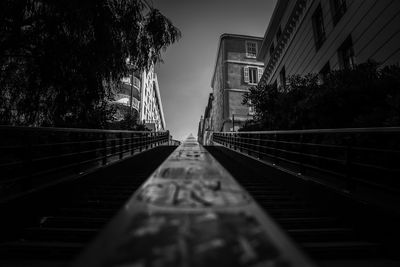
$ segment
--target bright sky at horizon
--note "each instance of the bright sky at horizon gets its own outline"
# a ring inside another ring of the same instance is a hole
[[[211,83],[220,34],[227,33],[250,35],[263,37],[277,0],[153,0],[153,6],[158,9],[166,16],[182,31],[182,37],[179,41],[168,48],[163,54],[164,63],[159,64],[156,69],[167,126],[175,140],[185,140],[191,133],[196,137],[200,117],[204,112],[208,99],[208,95],[212,92]]]

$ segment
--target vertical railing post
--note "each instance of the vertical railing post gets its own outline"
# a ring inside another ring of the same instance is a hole
[[[131,133],[130,140],[130,145],[131,155],[135,154],[134,153],[134,135],[135,134]]]
[[[107,137],[106,133],[103,133],[102,138],[103,154],[102,164],[103,166],[107,164]]]
[[[78,145],[78,173],[81,173],[83,169],[82,166],[82,146],[81,139],[82,137],[80,132],[77,133],[78,142],[77,147]]]
[[[139,133],[139,152],[143,151],[142,150],[142,149],[143,143],[142,145],[143,140],[142,137],[143,133]]]
[[[22,186],[21,186],[23,191],[27,191],[27,190],[31,189],[33,180],[33,165],[32,167],[33,161],[33,152],[32,135],[36,132],[32,131],[32,133],[29,131],[24,131],[25,139],[24,137],[25,145],[25,151],[24,156],[26,176],[22,181]]]
[[[122,159],[123,157],[123,143],[122,132],[120,132],[119,135],[119,144],[120,148],[119,159]]]
[[[299,151],[298,159],[299,169],[299,173],[303,175],[305,174],[304,157],[304,138],[303,134],[300,134],[299,147],[298,153]]]
[[[238,146],[238,149],[241,153],[243,150],[243,143],[241,139],[240,138],[242,137],[239,136],[239,142],[240,142]]]
[[[277,152],[278,147],[276,146],[278,146],[278,142],[277,137],[278,139],[276,132],[274,135],[274,148],[273,146],[274,154],[274,163],[277,164],[278,162],[278,158],[277,154],[278,150]]]
[[[238,145],[240,145],[239,142],[241,141],[238,141],[240,137],[238,133],[235,132],[234,135],[234,144],[233,142],[234,146],[234,150],[237,150]]]
[[[352,136],[348,136],[350,137],[345,138],[345,143],[346,147],[345,152],[345,170],[346,186],[346,190],[348,190],[350,192],[354,191],[356,187],[356,183],[355,182],[352,178],[352,146],[353,140]]]

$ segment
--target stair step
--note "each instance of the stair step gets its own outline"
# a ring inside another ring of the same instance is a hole
[[[286,218],[297,217],[316,216],[320,215],[321,212],[313,209],[299,208],[277,208],[269,207],[265,209],[267,213],[271,215],[274,218]]]
[[[74,242],[81,242],[86,243],[91,240],[100,229],[80,228],[61,228],[39,227],[32,227],[24,229],[23,234],[24,239],[28,240],[43,241],[53,241]]]
[[[320,227],[322,226],[327,227],[331,226],[338,225],[338,222],[336,218],[332,217],[294,217],[292,218],[279,218],[275,220],[279,223],[278,224],[282,227],[286,229],[298,229],[305,228]]]
[[[95,199],[97,200],[91,200],[75,202],[76,201],[68,203],[68,207],[73,208],[102,208],[119,209],[122,205],[123,207],[124,202],[120,201],[114,201],[99,199]]]
[[[316,259],[325,259],[329,258],[333,259],[354,258],[374,258],[380,255],[379,254],[381,249],[380,245],[376,243],[370,242],[350,241],[352,242],[303,242],[299,245],[305,250]]]
[[[77,242],[63,242],[33,241],[17,241],[2,243],[0,245],[0,259],[31,259],[29,258],[37,259],[51,259],[58,258],[71,260],[71,256],[72,257],[82,250],[85,244]]]
[[[288,196],[278,195],[261,195],[255,194],[250,191],[249,193],[253,196],[252,197],[258,201],[264,201],[262,200],[269,201],[294,201],[296,200],[293,196],[289,195]]]
[[[117,209],[103,208],[90,209],[86,208],[74,208],[64,207],[66,208],[61,208],[59,209],[60,215],[66,216],[81,217],[79,216],[95,217],[110,218],[119,210]]]
[[[355,239],[355,235],[353,230],[349,228],[314,228],[310,229],[292,229],[286,230],[292,238],[299,242],[316,241],[351,241]]]
[[[266,209],[277,207],[275,208],[307,208],[305,202],[288,201],[276,200],[257,200],[258,203]]]
[[[41,227],[48,227],[52,228],[59,227],[78,228],[100,228],[104,226],[109,220],[104,218],[84,217],[61,217],[45,216],[41,218],[40,223]]]

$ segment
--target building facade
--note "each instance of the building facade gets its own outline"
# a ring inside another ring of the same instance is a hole
[[[248,91],[249,87],[257,84],[264,70],[264,63],[257,60],[257,55],[262,43],[262,38],[258,37],[233,34],[223,34],[220,38],[214,71],[211,83],[212,91],[212,107],[210,113],[209,121],[210,125],[209,129],[213,131],[237,131],[247,120],[252,118],[252,114],[251,109],[247,106],[242,104],[243,94]],[[205,114],[204,119],[208,118]]]
[[[384,65],[390,65],[400,62],[400,1],[378,0],[278,0],[271,19],[263,39],[260,51],[257,58],[265,63],[265,70],[262,77],[263,81],[273,85],[275,82],[278,86],[286,84],[287,77],[294,74],[304,75],[310,73],[318,73],[322,76],[331,70],[345,68],[350,68],[355,64],[363,63],[369,60],[373,60]]]
[[[207,105],[205,109],[204,114],[200,119],[198,130],[198,140],[200,144],[209,144],[210,138],[211,138],[212,128],[212,116],[211,118],[213,101],[214,100],[213,93],[210,93],[209,96]]]
[[[143,71],[142,76],[142,83],[141,98],[139,118],[146,126],[148,128],[152,130],[157,131],[165,130],[166,127],[161,98],[157,75],[154,71],[154,67],[150,67],[149,71]]]
[[[122,109],[130,110],[130,108],[134,110],[138,113],[139,112],[140,102],[141,81],[141,77],[140,73],[132,73],[132,74],[122,78],[121,81],[119,89],[118,87],[118,92],[115,97],[115,103],[122,107]]]
[[[126,77],[122,78],[120,87],[116,96],[114,103],[118,105],[120,110],[128,110],[130,109],[137,113],[139,122],[145,124],[145,126],[153,131],[158,131],[165,130],[166,127],[157,75],[153,66],[149,70],[145,70],[141,72],[134,72]]]

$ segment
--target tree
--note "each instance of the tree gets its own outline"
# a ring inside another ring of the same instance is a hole
[[[371,127],[400,126],[400,67],[396,65],[392,66],[380,67],[378,63],[368,62],[360,65],[350,70],[339,70],[333,71],[321,82],[317,74],[309,74],[305,76],[294,75],[290,77],[288,85],[283,88],[277,88],[271,85],[261,83],[251,89],[244,95],[243,104],[254,105],[256,116],[253,125],[247,125],[245,129],[251,130],[257,124],[257,130],[309,129],[326,128]]]
[[[180,31],[159,11],[148,6],[144,0],[3,0],[0,4],[0,124],[6,124],[40,126],[103,127],[112,116],[112,110],[107,103],[113,96],[114,91],[123,76],[128,75],[127,57],[134,69],[143,70],[161,60],[161,52],[180,38]]]

